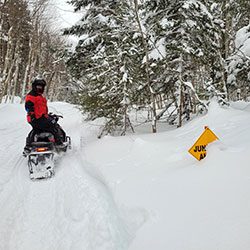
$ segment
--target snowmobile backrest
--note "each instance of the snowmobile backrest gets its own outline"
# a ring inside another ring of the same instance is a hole
[[[37,142],[32,142],[31,145],[33,149],[33,150],[31,151],[37,151],[35,150],[34,149],[41,148],[47,149],[45,151],[53,150],[54,147],[52,142],[49,142],[39,141]]]

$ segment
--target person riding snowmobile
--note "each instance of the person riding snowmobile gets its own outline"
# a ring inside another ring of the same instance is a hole
[[[25,102],[25,108],[27,112],[27,119],[28,123],[32,126],[33,130],[31,131],[26,139],[26,145],[23,152],[29,152],[31,144],[34,140],[35,132],[38,131],[49,132],[53,134],[55,139],[55,143],[58,148],[63,148],[64,146],[62,139],[60,136],[58,129],[56,125],[57,120],[52,116],[48,113],[47,100],[43,95],[46,84],[46,80],[36,78],[32,83],[32,90],[26,95]],[[66,132],[60,131],[64,134]]]

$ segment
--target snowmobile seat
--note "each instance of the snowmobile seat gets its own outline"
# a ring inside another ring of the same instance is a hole
[[[35,134],[34,139],[35,142],[54,142],[55,140],[54,141],[54,137],[51,133],[45,132],[41,132],[43,133],[39,133]]]

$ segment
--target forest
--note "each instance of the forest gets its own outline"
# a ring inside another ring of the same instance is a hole
[[[111,134],[125,135],[129,131],[134,131],[134,119],[130,118],[137,112],[145,112],[145,122],[152,123],[152,133],[157,132],[157,123],[161,121],[179,128],[195,116],[206,112],[210,99],[215,99],[222,105],[230,105],[230,102],[240,100],[249,101],[250,79],[250,1],[246,0],[169,0],[69,0],[76,12],[82,12],[82,18],[72,27],[59,31],[52,22],[54,13],[51,9],[51,0],[0,0],[0,102],[12,102],[17,95],[21,103],[30,88],[32,80],[39,75],[47,81],[46,96],[49,101],[63,101],[75,104],[79,107],[89,120],[103,119],[104,125],[100,135]],[[67,41],[69,34],[78,37],[78,43],[73,50]]]

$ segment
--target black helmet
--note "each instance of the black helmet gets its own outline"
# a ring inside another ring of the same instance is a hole
[[[44,92],[44,89],[46,85],[46,81],[44,79],[40,78],[35,78],[32,83],[32,89],[37,92],[41,94]],[[40,86],[38,89],[37,86]]]
[[[43,79],[35,78],[32,83],[32,88],[38,86],[36,85],[44,86],[45,88],[46,84],[46,81]]]

